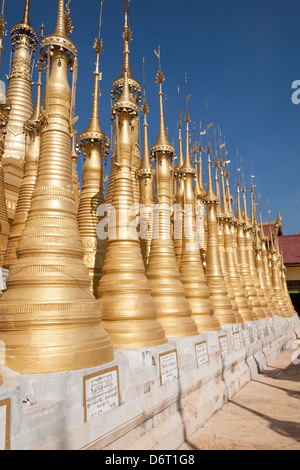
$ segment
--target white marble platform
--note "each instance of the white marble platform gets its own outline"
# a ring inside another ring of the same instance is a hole
[[[167,344],[156,348],[146,348],[128,351],[116,349],[114,362],[90,369],[53,374],[22,375],[15,373],[2,364],[0,368],[0,449],[9,448],[14,450],[47,449],[53,450],[102,449],[120,450],[125,449],[177,449],[189,434],[193,433],[230,398],[269,364],[296,339],[300,326],[299,318],[287,319],[278,318],[236,325],[225,325],[220,332],[208,332],[192,337],[169,340]],[[97,390],[104,388],[106,393]]]

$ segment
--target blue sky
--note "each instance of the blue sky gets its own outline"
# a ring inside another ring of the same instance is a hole
[[[300,33],[299,29],[300,13],[300,2],[296,0],[212,0],[208,1],[184,0],[131,0],[130,23],[134,41],[130,44],[132,73],[138,81],[143,82],[143,56],[145,60],[147,101],[150,109],[148,118],[150,146],[154,144],[158,131],[158,87],[155,82],[158,65],[154,50],[161,45],[162,69],[166,79],[163,90],[167,97],[166,117],[170,141],[174,139],[177,150],[178,85],[181,91],[181,108],[185,110],[185,74],[188,74],[189,111],[192,122],[196,123],[197,135],[200,122],[206,123],[205,103],[209,105],[209,121],[220,127],[229,151],[232,194],[235,193],[236,167],[236,152],[237,146],[242,157],[248,192],[250,185],[251,167],[255,177],[256,191],[262,195],[261,202],[264,221],[268,218],[267,199],[273,220],[281,210],[285,235],[300,233],[299,205],[300,201],[300,106],[292,103],[292,83],[300,78]],[[92,47],[98,32],[100,0],[71,0],[72,21],[75,28],[71,38],[79,49],[79,74],[77,92],[76,113],[79,117],[77,127],[79,134],[87,127],[91,109],[95,57]],[[110,92],[112,81],[120,76],[122,63],[123,0],[105,0],[103,7],[103,22],[102,37],[104,44],[104,51],[101,57],[101,69],[104,77],[101,83],[102,96],[100,100],[101,125],[105,133],[110,137]],[[57,0],[31,0],[31,24],[39,34],[41,22],[45,24],[45,35],[52,33],[55,27]],[[22,19],[25,0],[6,0],[5,15],[8,30]],[[5,39],[1,71],[3,80],[9,70],[10,44],[9,33]],[[35,70],[33,80],[37,81]]]

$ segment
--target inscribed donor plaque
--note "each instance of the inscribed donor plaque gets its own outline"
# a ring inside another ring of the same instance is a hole
[[[8,400],[0,400],[0,451],[7,450],[11,449],[10,448],[10,411],[11,407],[10,402],[11,404],[10,399],[6,399]]]
[[[234,346],[236,351],[239,351],[241,349],[241,345],[240,334],[241,333],[237,332],[233,334]]]
[[[119,377],[118,367],[112,368],[84,377],[84,398],[85,422],[86,422],[99,416],[108,411],[120,406]]]
[[[264,332],[262,326],[259,326],[258,328],[260,337],[263,338],[264,336]]]
[[[254,342],[257,342],[258,338],[258,331],[256,327],[252,327],[253,337]]]
[[[159,356],[160,369],[161,385],[165,385],[170,382],[178,378],[179,376],[178,360],[177,355],[177,350],[161,354]]]
[[[267,326],[267,330],[269,335],[273,334],[272,333],[272,330],[270,325],[268,322]]]
[[[228,355],[229,354],[229,350],[227,336],[225,335],[219,337],[219,341],[221,352],[222,357],[224,357]]]
[[[196,351],[196,355],[198,368],[202,366],[207,365],[209,362],[209,358],[207,345],[206,341],[205,341],[195,345]]]
[[[243,330],[244,341],[246,346],[250,345],[251,344],[249,332],[248,330]]]

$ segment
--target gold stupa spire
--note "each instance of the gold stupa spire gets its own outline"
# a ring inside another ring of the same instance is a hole
[[[40,119],[42,110],[42,81],[43,61],[41,58],[38,62],[38,78],[36,96],[36,103],[35,108],[30,120],[25,123],[24,129],[26,133],[30,138],[30,142],[26,152],[24,170],[24,177],[20,189],[17,206],[5,258],[4,265],[8,270],[17,259],[17,255],[16,251],[27,219],[31,204],[32,195],[35,187],[36,182],[40,149],[40,137],[41,123]]]
[[[129,90],[133,100],[136,104],[140,101],[141,95],[141,86],[139,82],[133,78],[130,67],[130,54],[129,45],[132,40],[132,33],[130,29],[129,20],[130,0],[124,0],[124,18],[123,41],[123,63],[121,76],[112,83],[111,93],[112,101],[116,101],[121,93],[124,86],[125,70],[127,70],[127,79]],[[139,181],[136,177],[136,173],[140,166],[141,161],[139,147],[139,116],[138,113],[130,120],[130,130],[132,142],[132,146],[131,169],[135,203],[139,204],[140,193],[139,192]],[[117,166],[114,164],[117,162],[118,154],[117,129],[116,120],[112,120],[112,128],[114,147],[111,159],[111,165],[107,191],[106,198],[107,205],[112,203],[114,182],[117,171]]]
[[[200,249],[197,238],[195,210],[195,200],[193,188],[193,181],[195,177],[196,171],[191,162],[191,157],[189,147],[189,125],[190,119],[187,106],[185,119],[186,125],[186,145],[185,160],[181,170],[181,177],[184,183],[184,203],[183,232],[182,252],[180,266],[180,275],[181,281],[185,290],[186,297],[192,310],[192,317],[197,325],[198,331],[216,331],[220,330],[220,323],[215,315],[214,309],[210,297],[210,293],[206,281],[203,267],[200,255]],[[197,143],[194,147],[197,148]]]
[[[102,15],[103,1],[101,1],[101,9],[100,18],[99,35],[95,42],[94,47],[96,54],[96,66],[94,74],[94,79],[93,98],[91,116],[87,129],[77,137],[77,143],[79,151],[83,153],[85,161],[82,172],[82,178],[83,182],[77,215],[79,228],[84,250],[84,261],[88,267],[91,282],[90,288],[96,298],[97,296],[98,285],[102,274],[102,269],[106,246],[106,241],[97,236],[97,227],[102,218],[98,216],[98,208],[105,203],[104,188],[104,168],[102,163],[103,159],[107,157],[110,142],[108,137],[103,133],[99,119],[99,82],[100,78],[99,63],[103,47],[101,36],[102,22]]]
[[[177,165],[174,169],[174,174],[176,181],[175,199],[174,214],[174,246],[177,265],[180,266],[181,257],[182,249],[182,215],[184,191],[184,182],[180,171],[184,163],[183,150],[182,127],[182,112],[180,109],[180,90],[178,86],[178,115],[179,113],[178,122],[178,136],[179,152]]]
[[[266,281],[264,274],[263,264],[262,259],[262,248],[260,243],[259,230],[257,220],[256,204],[255,201],[256,199],[254,185],[252,176],[251,189],[252,196],[251,201],[251,219],[253,227],[253,248],[256,267],[257,276],[259,283],[256,288],[261,290],[266,303],[261,305],[264,307],[264,312],[267,318],[272,318],[273,316],[272,310],[273,306],[270,299]]]
[[[266,244],[266,238],[264,232],[262,218],[261,206],[259,202],[260,223],[260,227],[257,227],[256,237],[257,237],[256,244],[257,242],[257,252],[259,249],[261,260],[256,258],[257,268],[262,288],[264,292],[269,308],[271,312],[272,316],[279,316],[278,310],[280,310],[278,303],[277,305],[276,296],[273,287],[268,267],[267,251]]]
[[[2,8],[0,18],[0,80],[1,78],[1,66],[2,58],[3,44],[3,40],[7,33],[6,28],[6,24],[4,18],[4,12],[5,0],[2,0]],[[1,94],[0,99],[1,99],[1,103],[4,103],[5,101],[5,94],[4,90],[1,90]]]
[[[175,151],[173,147],[169,142],[165,126],[164,112],[163,99],[162,84],[164,83],[165,79],[161,69],[161,51],[159,46],[157,51],[155,52],[159,60],[159,69],[156,78],[156,82],[159,86],[159,129],[158,136],[156,142],[151,149],[151,154],[158,152],[165,152],[171,155],[174,155]]]
[[[218,235],[219,249],[223,274],[229,298],[230,299],[237,323],[243,323],[243,319],[239,311],[239,307],[236,298],[236,290],[234,290],[233,285],[231,281],[232,277],[232,270],[233,266],[229,266],[228,254],[232,255],[232,241],[231,232],[229,227],[231,222],[232,217],[229,211],[228,206],[227,195],[225,190],[224,175],[224,169],[227,164],[223,162],[222,155],[222,145],[220,140],[220,169],[222,196],[222,208],[219,214]],[[231,256],[231,261],[233,261]]]
[[[16,24],[11,31],[11,46],[13,55],[11,66],[11,71],[8,82],[6,97],[11,103],[11,110],[7,127],[7,134],[5,138],[4,147],[3,163],[5,178],[5,187],[8,204],[8,215],[11,222],[13,221],[19,192],[23,177],[23,165],[25,158],[26,148],[29,144],[29,137],[24,134],[24,124],[31,118],[33,111],[32,84],[32,60],[35,55],[38,39],[36,31],[30,26],[29,19],[29,1],[26,0],[23,17],[20,23]]]
[[[226,254],[228,274],[230,284],[233,290],[234,298],[238,308],[238,312],[234,311],[237,317],[237,321],[241,323],[247,321],[253,321],[252,306],[249,305],[249,300],[242,277],[239,271],[237,245],[237,220],[231,213],[228,203],[228,198],[229,174],[226,162],[222,162],[222,154],[221,156],[221,172],[222,184],[223,210],[224,216],[222,217],[224,226],[224,245]],[[225,192],[224,175],[226,179],[226,190]],[[224,173],[224,168],[225,170],[225,176]]]
[[[76,208],[76,212],[78,211],[79,201],[81,193],[80,185],[78,176],[77,165],[78,159],[78,155],[76,151],[76,145],[75,128],[72,137],[72,184],[75,201]]]
[[[232,324],[236,323],[236,318],[232,308],[231,302],[229,298],[222,269],[218,241],[218,230],[217,207],[220,204],[218,198],[214,192],[212,183],[211,164],[210,156],[212,152],[209,139],[208,131],[211,124],[207,126],[207,146],[206,151],[208,158],[208,183],[207,194],[205,198],[208,210],[207,223],[208,232],[207,237],[207,247],[206,278],[210,293],[210,298],[215,309],[215,314],[221,325],[226,324]]]
[[[68,80],[68,67],[75,63],[71,58],[78,54],[75,45],[60,34],[60,23],[55,30],[55,34],[44,38],[41,45],[43,56],[50,57],[51,72],[47,84],[45,117],[42,123],[41,136],[41,149],[36,184],[28,217],[17,250],[18,260],[11,266],[7,287],[0,304],[0,339],[6,343],[6,363],[9,368],[21,373],[45,373],[87,368],[110,362],[114,357],[112,345],[107,334],[101,326],[101,315],[98,304],[88,287],[90,283],[88,269],[83,261],[83,250],[77,223],[75,202],[72,187],[71,131],[73,124],[72,104],[73,97]],[[62,18],[64,0],[58,0],[58,20]]]
[[[269,220],[269,233],[271,245],[271,264],[272,278],[273,286],[277,300],[281,309],[281,316],[285,317],[289,317],[290,313],[289,308],[287,308],[282,289],[281,281],[281,277],[279,272],[278,257],[278,253],[274,243],[273,236],[271,228],[270,219]]]
[[[9,103],[0,104],[0,268],[4,267],[3,266],[4,258],[7,248],[10,231],[10,227],[8,219],[7,206],[5,191],[4,186],[4,175],[2,163],[2,158],[4,149],[4,140],[6,132],[6,127],[8,122],[9,114],[11,110]]]
[[[134,200],[132,174],[132,137],[130,129],[132,120],[137,116],[138,108],[130,93],[127,67],[125,67],[123,90],[117,100],[112,106],[112,115],[116,122],[117,146],[117,171],[114,181],[112,205],[114,209],[110,216],[109,236],[103,269],[98,291],[100,307],[103,313],[103,325],[111,337],[114,347],[120,349],[129,349],[159,345],[166,343],[165,333],[157,320],[157,312],[151,294],[150,284],[145,275],[145,270],[139,240],[135,231],[130,229],[136,219],[135,214],[132,210]]]
[[[151,160],[149,148],[148,131],[147,115],[149,112],[149,108],[146,101],[145,80],[144,81],[144,93],[143,104],[141,108],[141,111],[144,117],[143,128],[143,154],[140,168],[137,172],[137,178],[139,179],[140,191],[140,215],[141,237],[141,249],[145,267],[147,266],[150,253],[152,232],[152,205],[154,201],[154,169]]]
[[[267,304],[264,298],[261,290],[257,273],[254,255],[253,238],[254,233],[252,224],[251,220],[248,216],[247,209],[246,186],[243,180],[242,190],[243,196],[243,209],[245,224],[245,241],[246,257],[248,265],[249,270],[250,282],[252,282],[257,297],[256,304],[252,302],[254,310],[259,320],[260,319],[266,318],[265,308],[267,308]]]
[[[164,78],[161,70],[160,51],[156,54],[159,60],[159,69],[156,80],[159,86],[160,121],[159,134],[156,144],[152,147],[151,152],[155,159],[156,163],[156,179],[157,183],[156,192],[156,196],[159,203],[154,206],[153,217],[153,235],[149,260],[146,273],[151,285],[152,295],[156,304],[158,315],[158,319],[164,328],[167,337],[180,337],[197,335],[198,331],[195,323],[192,317],[192,311],[185,296],[185,292],[181,281],[175,254],[173,238],[171,232],[171,168],[170,161],[174,156],[174,148],[169,144],[164,126],[164,121],[162,85]]]

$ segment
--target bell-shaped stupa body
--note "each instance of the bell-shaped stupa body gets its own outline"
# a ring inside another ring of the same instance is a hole
[[[71,63],[76,67],[77,57],[77,49],[68,37],[64,0],[58,0],[57,28],[53,34],[44,38],[42,42],[42,54],[51,59],[51,73],[46,85],[45,113],[41,131],[41,148],[37,179],[30,210],[17,250],[17,261],[11,266],[6,291],[1,300],[0,307],[0,339],[6,344],[6,363],[9,368],[21,373],[43,373],[63,371],[92,367],[112,361],[114,356],[111,341],[101,325],[101,316],[99,305],[89,290],[90,281],[87,268],[83,261],[83,250],[77,223],[75,203],[72,187],[71,129],[73,124],[72,105],[72,95],[68,80],[68,67]]]

